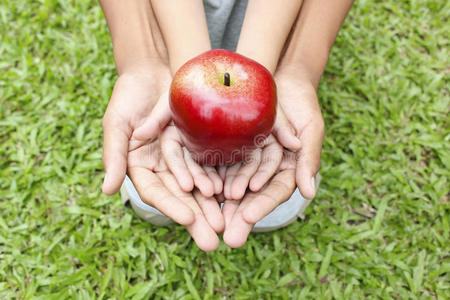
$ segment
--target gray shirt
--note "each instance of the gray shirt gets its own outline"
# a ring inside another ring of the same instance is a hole
[[[203,0],[205,9],[209,34],[213,50],[214,48],[221,48],[235,51],[237,45],[247,6],[247,0]]]

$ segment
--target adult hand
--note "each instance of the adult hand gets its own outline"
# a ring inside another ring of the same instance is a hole
[[[314,179],[320,167],[320,157],[324,134],[324,123],[314,86],[306,76],[298,76],[298,70],[278,70],[275,76],[277,86],[279,103],[301,143],[301,148],[295,152],[284,150],[282,163],[279,168],[279,172],[258,192],[248,192],[241,201],[226,199],[222,210],[225,220],[224,242],[231,247],[240,247],[244,245],[255,223],[262,219],[279,205],[289,199],[297,185],[303,197],[310,199],[314,198],[316,190]],[[222,171],[220,175],[224,176],[224,172]]]
[[[128,173],[136,188],[142,200],[146,203],[158,209],[165,215],[186,228],[200,249],[204,251],[213,251],[218,247],[220,242],[217,233],[223,232],[224,226],[224,222],[219,205],[214,197],[205,198],[197,189],[192,192],[186,192],[181,189],[174,176],[168,168],[162,154],[159,141],[150,141],[130,151],[128,157]]]
[[[217,235],[213,234],[214,230],[219,232],[223,230],[223,218],[212,205],[208,206],[209,203],[215,203],[204,197],[194,202],[192,194],[182,194],[170,175],[163,167],[167,166],[162,162],[157,160],[161,158],[159,142],[156,147],[148,140],[137,138],[135,134],[135,129],[144,123],[161,94],[168,89],[171,78],[168,67],[163,64],[156,63],[149,65],[143,65],[136,71],[119,76],[103,119],[104,140],[103,153],[103,162],[106,172],[102,189],[105,194],[112,194],[118,191],[125,177],[127,170],[141,198],[164,213],[175,221],[185,226],[201,249],[207,251],[215,249],[218,244]],[[211,220],[211,225],[201,225],[206,219]],[[199,207],[205,210],[199,213]],[[195,204],[201,202],[201,206]]]
[[[110,101],[103,118],[103,130],[104,134],[103,153],[103,164],[106,172],[102,188],[104,193],[110,195],[116,193],[119,189],[126,175],[128,151],[144,143],[145,140],[136,139],[134,135],[134,130],[141,125],[152,110],[160,95],[168,88],[171,78],[168,66],[162,63],[156,62],[152,63],[142,64],[141,66],[119,76],[115,84]]]

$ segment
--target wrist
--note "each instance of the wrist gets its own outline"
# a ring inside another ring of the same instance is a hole
[[[281,78],[283,79],[288,78],[295,81],[299,82],[303,85],[307,84],[312,86],[316,91],[320,80],[320,76],[312,70],[308,68],[308,66],[304,64],[300,63],[296,63],[292,62],[293,63],[283,63],[279,65],[275,73],[275,78]]]
[[[158,96],[168,90],[172,78],[171,77],[169,66],[158,61],[148,61],[143,64],[131,66],[119,74],[117,81],[128,87],[132,87],[131,90],[140,91],[140,93],[147,94],[151,90],[151,94],[158,95]],[[156,104],[158,97],[153,97],[149,97],[146,101],[150,101],[152,105]]]
[[[142,76],[154,76],[155,73],[166,72],[170,72],[168,65],[168,63],[161,59],[156,57],[132,57],[126,61],[122,63],[120,68],[117,66],[118,75],[121,76],[125,75]]]

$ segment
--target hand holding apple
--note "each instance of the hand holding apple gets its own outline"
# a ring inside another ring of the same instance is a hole
[[[312,199],[316,191],[313,179],[319,170],[321,149],[324,133],[324,124],[314,85],[309,79],[296,69],[284,69],[274,74],[278,89],[279,105],[286,113],[286,117],[293,126],[302,144],[301,149],[295,152],[284,151],[283,158],[277,173],[270,182],[257,192],[246,193],[243,199],[239,201],[225,200],[222,210],[225,220],[224,242],[231,247],[240,247],[244,245],[255,223],[262,219],[279,205],[289,199],[296,183],[301,193],[305,198]],[[224,191],[228,190],[226,181]]]
[[[249,183],[254,191],[259,190],[277,169],[279,160],[271,159],[263,163],[260,159],[271,155],[269,150],[275,148],[273,141],[269,144],[273,147],[265,147],[264,155],[258,156],[256,146],[262,147],[265,138],[270,132],[275,121],[276,101],[276,89],[271,75],[265,68],[254,61],[227,50],[211,50],[187,62],[176,74],[172,83],[170,93],[170,108],[168,99],[162,98],[143,125],[134,133],[141,138],[156,138],[170,121],[172,117],[179,130],[177,135],[172,129],[160,135],[162,150],[169,168],[174,174],[181,187],[186,191],[190,191],[195,185],[208,197],[215,193],[220,193],[222,188],[217,181],[217,173],[214,168],[196,165],[194,161],[210,164],[220,164],[236,162],[240,165],[230,169],[231,174],[238,174],[236,184],[233,176],[228,176],[228,186],[236,186],[234,195],[242,195]],[[278,111],[273,131],[282,145],[292,150],[299,149],[299,142],[281,110]],[[238,162],[246,155],[253,158],[251,164]],[[182,145],[189,149],[189,153],[184,153]],[[192,159],[184,156],[190,154]]]

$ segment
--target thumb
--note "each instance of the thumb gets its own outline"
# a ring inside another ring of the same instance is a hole
[[[279,106],[276,119],[272,133],[276,136],[281,145],[290,150],[293,151],[300,149],[301,145],[300,140],[296,137],[294,128],[291,125],[286,117],[283,110]]]
[[[104,139],[103,148],[103,155],[102,160],[106,172],[102,188],[103,194],[112,195],[118,191],[124,179],[126,174],[129,137],[131,133],[131,128],[124,128],[124,122],[115,122],[113,117],[105,115],[103,122]]]
[[[296,175],[296,182],[303,197],[310,200],[314,198],[319,181],[317,174],[320,168],[320,159],[324,133],[323,125],[316,126],[309,124],[302,133],[301,138],[302,146],[301,150],[296,153],[297,158]]]
[[[161,95],[158,101],[148,117],[147,117],[142,125],[135,129],[133,136],[135,139],[142,140],[152,140],[156,138],[169,122],[171,119],[171,113],[168,100],[168,91]]]

